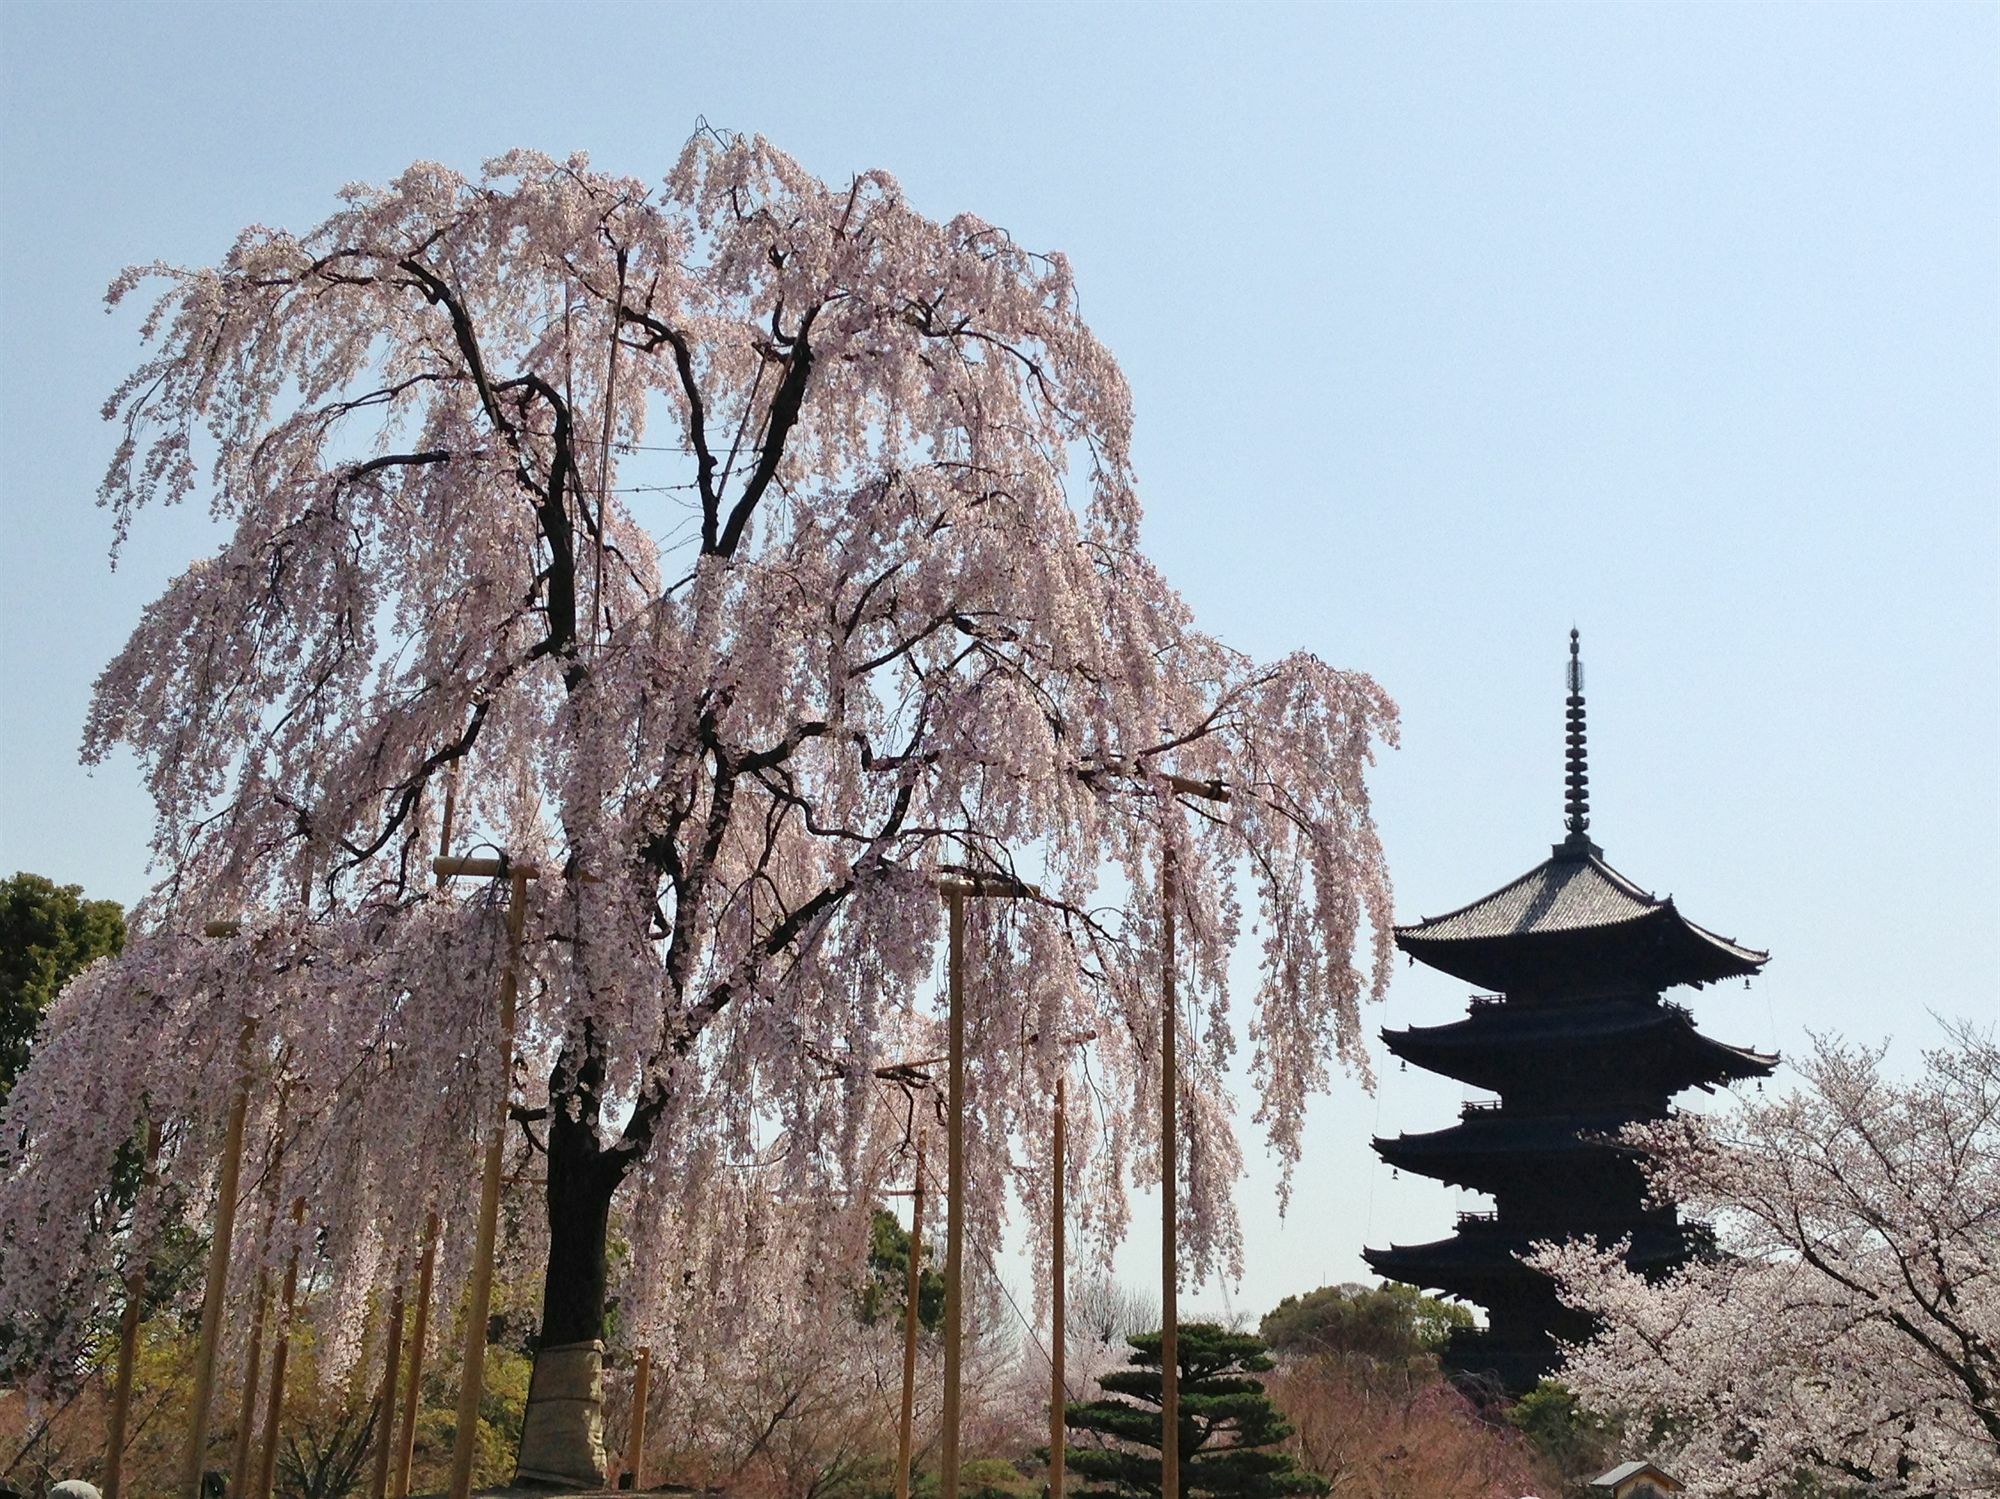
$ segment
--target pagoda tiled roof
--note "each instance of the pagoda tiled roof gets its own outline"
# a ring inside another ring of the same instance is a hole
[[[1487,895],[1453,911],[1394,929],[1397,945],[1425,963],[1464,977],[1493,971],[1492,958],[1514,948],[1542,948],[1565,941],[1624,941],[1662,955],[1669,966],[1670,982],[1702,983],[1755,973],[1770,955],[1709,930],[1680,915],[1671,897],[1656,897],[1611,867],[1592,844],[1559,845],[1552,857]]]
[[[1673,907],[1672,897],[1654,897],[1592,853],[1577,857],[1553,857],[1491,893],[1452,912],[1395,929],[1399,934],[1431,941],[1474,940],[1609,927],[1640,920],[1661,909]],[[1751,949],[1682,919],[1684,924],[1740,961],[1756,967],[1768,959],[1768,952]]]

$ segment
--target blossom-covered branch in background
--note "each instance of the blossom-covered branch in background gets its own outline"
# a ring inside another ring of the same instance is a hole
[[[1628,1430],[1670,1432],[1672,1466],[1705,1493],[1777,1493],[1803,1474],[1877,1495],[1967,1495],[2000,1491],[2000,1051],[1991,1034],[1959,1025],[1909,1084],[1883,1077],[1878,1053],[1822,1038],[1800,1069],[1802,1086],[1786,1099],[1746,1101],[1718,1118],[1684,1117],[1627,1132],[1648,1154],[1660,1193],[1715,1217],[1726,1255],[1690,1265],[1656,1285],[1627,1270],[1615,1254],[1582,1244],[1540,1250],[1534,1262],[1557,1278],[1565,1299],[1602,1319],[1598,1337],[1569,1355],[1562,1377],[1595,1407],[1632,1417]]]

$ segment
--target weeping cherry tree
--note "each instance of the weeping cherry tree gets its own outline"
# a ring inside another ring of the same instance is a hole
[[[847,1244],[860,1275],[874,1190],[904,1156],[882,1149],[881,1073],[938,1046],[929,1004],[947,871],[1023,879],[1030,896],[974,905],[968,967],[970,1232],[992,1243],[1011,1187],[1047,1177],[1053,1078],[1073,1069],[1068,1160],[1078,1221],[1105,1240],[1125,1221],[1124,1185],[1154,1171],[1164,871],[1172,864],[1185,1012],[1181,1229],[1191,1275],[1232,1267],[1239,1251],[1229,1192],[1240,1161],[1218,1077],[1232,1051],[1227,966],[1247,921],[1261,940],[1248,1063],[1274,1149],[1294,1160],[1305,1100],[1337,1063],[1363,1069],[1357,1005],[1387,979],[1389,890],[1362,777],[1395,712],[1373,681],[1303,654],[1259,665],[1211,640],[1140,550],[1127,383],[1080,318],[1070,268],[972,215],[927,219],[878,171],[832,187],[762,140],[701,133],[659,186],[520,150],[467,177],[431,162],[342,195],[340,211],[304,235],[253,226],[214,268],[136,267],[109,294],[162,287],[143,324],[149,355],[105,406],[121,437],[101,494],[121,541],[147,505],[202,499],[223,540],[164,589],[97,684],[84,755],[135,754],[155,803],[155,884],[127,950],[66,990],[7,1114],[0,1200],[0,1315],[81,1329],[103,1311],[113,1255],[143,1255],[160,1224],[93,1211],[122,1144],[158,1124],[160,1201],[204,1213],[236,1081],[249,1078],[243,1261],[310,1255],[326,1370],[360,1356],[364,1311],[408,1275],[428,1214],[444,1221],[440,1293],[464,1278],[483,1123],[504,1089],[547,1186],[541,1357],[579,1348],[594,1370],[609,1295],[629,1327],[727,1335],[727,1319],[790,1294],[756,1226],[816,1201],[815,1242]],[[533,864],[512,1057],[494,1023],[505,891],[439,891],[428,872],[448,815],[454,848]],[[634,1249],[619,1284],[608,1282],[606,1237],[614,1202]],[[1224,784],[1226,805],[1181,793]]]

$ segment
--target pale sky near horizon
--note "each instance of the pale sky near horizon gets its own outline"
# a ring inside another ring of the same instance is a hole
[[[307,227],[330,212],[338,187],[432,157],[462,169],[521,144],[658,179],[698,120],[766,135],[826,178],[886,167],[933,217],[968,209],[1074,261],[1085,313],[1133,383],[1147,546],[1211,632],[1259,657],[1302,646],[1378,677],[1403,707],[1403,740],[1373,781],[1403,921],[1463,904],[1537,863],[1560,833],[1561,673],[1569,626],[1580,624],[1589,672],[1594,834],[1613,864],[1699,921],[1775,954],[1756,985],[1683,994],[1712,1036],[1797,1055],[1816,1029],[1889,1046],[1890,1067],[1908,1073],[1947,1017],[2000,1017],[2000,6],[1704,6],[54,5],[0,8],[0,483],[10,587],[0,607],[0,873],[27,868],[128,902],[146,887],[147,802],[129,758],[86,775],[75,758],[89,685],[163,581],[212,543],[199,510],[144,516],[115,575],[94,492],[113,442],[97,407],[139,355],[135,313],[103,314],[103,286],[128,261],[213,261],[248,222]],[[1372,1097],[1345,1079],[1313,1111],[1290,1219],[1276,1217],[1273,1170],[1248,1138],[1246,1276],[1232,1303],[1254,1315],[1288,1293],[1363,1274],[1359,1247],[1443,1235],[1459,1195],[1376,1164],[1367,1136],[1447,1125],[1462,1090],[1390,1064]],[[1405,967],[1372,1024],[1443,1023],[1463,1008],[1463,984]],[[1144,1206],[1121,1267],[1142,1281],[1155,1253]]]

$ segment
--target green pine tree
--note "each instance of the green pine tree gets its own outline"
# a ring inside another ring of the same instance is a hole
[[[1274,1367],[1263,1342],[1253,1335],[1229,1332],[1213,1323],[1191,1323],[1179,1327],[1176,1362],[1179,1372],[1179,1492],[1187,1499],[1277,1499],[1281,1496],[1326,1494],[1330,1486],[1275,1447],[1293,1432],[1253,1376]],[[1106,1444],[1066,1449],[1066,1467],[1087,1482],[1078,1499],[1144,1499],[1161,1494],[1161,1335],[1155,1332],[1128,1339],[1135,1351],[1126,1366],[1099,1380],[1108,1398],[1067,1407],[1068,1428],[1097,1435]]]
[[[911,1237],[890,1211],[878,1208],[872,1214],[869,1274],[857,1293],[856,1315],[865,1324],[872,1325],[882,1318],[892,1318],[900,1325],[904,1312]],[[936,1333],[942,1327],[946,1281],[942,1273],[926,1262],[919,1271],[918,1322],[926,1332]],[[927,1245],[922,1258],[928,1263],[932,1258],[931,1247]]]

